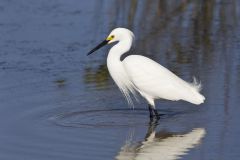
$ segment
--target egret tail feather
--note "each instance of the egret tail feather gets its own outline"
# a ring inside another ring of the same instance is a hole
[[[194,76],[193,78],[193,82],[189,84],[192,86],[192,87],[196,89],[196,91],[200,92],[202,89],[202,85],[200,81],[198,81]]]

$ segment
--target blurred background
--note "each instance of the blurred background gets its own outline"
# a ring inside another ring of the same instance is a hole
[[[0,159],[9,160],[31,159],[40,160],[57,159],[62,160],[91,159],[140,159],[142,155],[147,159],[167,159],[222,160],[226,159],[237,160],[240,156],[239,124],[240,80],[240,1],[234,0],[130,0],[90,0],[86,1],[70,0],[0,0],[0,143]],[[140,54],[151,58],[166,67],[185,80],[191,82],[194,75],[203,85],[202,93],[207,98],[205,103],[197,107],[185,102],[173,102],[158,100],[157,105],[158,111],[167,115],[153,128],[148,122],[148,112],[145,101],[141,98],[135,104],[135,110],[128,106],[125,100],[109,75],[106,65],[106,58],[110,46],[103,48],[91,56],[86,56],[87,52],[104,39],[115,27],[127,27],[135,33],[135,43],[129,54]],[[164,152],[167,147],[172,148],[169,137],[180,137],[175,143],[180,152],[168,151],[169,158],[155,154]],[[182,141],[187,142],[188,137],[196,140],[184,146]],[[150,137],[155,137],[152,143],[147,143]],[[148,151],[145,144],[150,147]]]

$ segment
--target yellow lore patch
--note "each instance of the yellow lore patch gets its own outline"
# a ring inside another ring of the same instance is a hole
[[[105,40],[109,41],[113,40],[115,36],[113,35],[112,35],[106,38],[108,39]]]

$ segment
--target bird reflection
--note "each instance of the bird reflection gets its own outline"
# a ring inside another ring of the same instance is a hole
[[[205,129],[201,128],[196,128],[187,133],[178,133],[168,132],[164,131],[158,132],[155,131],[157,125],[155,124],[150,124],[145,138],[142,142],[136,143],[135,144],[128,141],[121,149],[121,150],[115,158],[117,160],[151,160],[175,160],[181,158],[181,156],[187,154],[187,153],[190,149],[195,147],[196,145],[200,143],[202,138],[204,137],[206,133]]]

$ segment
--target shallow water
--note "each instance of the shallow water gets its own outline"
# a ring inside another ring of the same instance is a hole
[[[41,0],[37,1],[27,0],[0,0],[0,7],[0,97],[0,159],[9,160],[30,159],[53,160],[51,159],[68,160],[82,159],[87,160],[98,159],[102,160],[111,159],[121,160],[138,159],[165,159],[223,160],[227,159],[236,160],[240,158],[240,141],[238,137],[240,133],[239,117],[240,87],[240,2],[236,1],[213,0],[205,1],[156,1],[144,0],[140,1],[132,0],[127,1],[115,0],[90,0],[86,1],[68,0]],[[168,68],[187,81],[192,81],[193,76],[200,80],[203,85],[202,93],[206,96],[206,102],[198,107],[185,102],[157,101],[157,109],[164,115],[158,124],[149,124],[146,102],[140,98],[140,102],[135,104],[134,111],[129,107],[118,89],[109,76],[106,66],[106,57],[109,47],[100,50],[92,56],[87,57],[86,53],[106,36],[110,30],[118,26],[130,28],[135,33],[136,39],[132,53],[137,53],[150,57]]]

